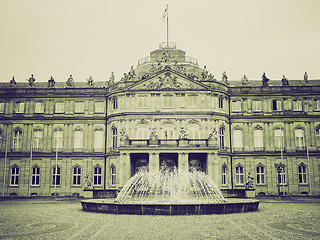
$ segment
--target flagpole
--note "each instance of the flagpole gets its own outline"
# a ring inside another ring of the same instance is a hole
[[[169,39],[169,29],[168,16],[168,4],[167,6],[167,48],[169,45],[168,46]]]

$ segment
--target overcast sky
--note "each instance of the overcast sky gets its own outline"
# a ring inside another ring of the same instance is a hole
[[[66,81],[71,73],[76,81],[85,81],[91,75],[95,81],[107,81],[113,70],[118,81],[124,72],[128,72],[132,65],[136,68],[138,60],[149,55],[151,51],[157,49],[160,42],[166,42],[166,25],[163,21],[162,16],[167,4],[169,5],[169,41],[177,43],[177,48],[186,51],[186,55],[198,59],[200,67],[206,65],[208,70],[219,80],[225,70],[230,80],[240,80],[244,73],[251,79],[260,79],[264,71],[269,79],[281,79],[284,73],[290,80],[303,79],[304,72],[308,72],[309,79],[320,79],[320,0],[314,0],[167,0],[91,0],[0,0],[0,82],[9,82],[13,75],[17,82],[25,82],[32,72],[37,81],[47,81],[52,75],[57,82]]]

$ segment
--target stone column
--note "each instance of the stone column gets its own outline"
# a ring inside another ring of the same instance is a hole
[[[89,123],[91,124],[88,124],[88,148],[89,152],[92,152],[93,150],[92,146],[93,148],[93,124]]]
[[[188,162],[188,154],[186,153],[179,153],[178,158],[178,169],[181,170],[188,170],[189,166],[187,165],[189,165]]]
[[[311,145],[310,150],[315,151],[316,151],[316,143],[315,128],[315,123],[313,122],[311,122]]]
[[[123,167],[122,176],[122,185],[119,185],[122,187],[128,182],[131,176],[131,167],[130,154],[128,153],[123,153],[122,156],[122,169]]]
[[[252,123],[250,123],[248,124],[249,132],[248,136],[249,144],[249,151],[253,151],[254,149],[253,134],[253,128]]]
[[[209,177],[215,181],[214,163],[215,158],[214,153],[215,152],[209,152],[207,156],[207,172]],[[216,183],[217,185],[217,182]]]
[[[150,154],[149,157],[149,170],[150,172],[155,171],[159,171],[159,153],[154,152]]]
[[[249,151],[249,147],[250,149],[249,144],[250,144],[249,141],[250,141],[249,136],[249,125],[248,123],[244,123],[243,126],[243,137],[244,151]]]

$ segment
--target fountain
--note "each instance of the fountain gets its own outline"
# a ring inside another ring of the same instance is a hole
[[[162,166],[160,171],[150,171],[146,168],[141,169],[126,183],[113,203],[107,199],[93,199],[80,201],[84,211],[104,212],[116,214],[163,215],[184,215],[215,214],[256,211],[260,201],[247,199],[230,199],[226,200],[217,186],[205,173],[194,168],[183,171],[179,170],[175,167]]]

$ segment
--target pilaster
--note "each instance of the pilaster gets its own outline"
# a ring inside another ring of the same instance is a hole
[[[179,153],[178,158],[178,169],[183,171],[184,170],[188,170],[189,167],[188,164],[189,166],[188,161],[188,154],[187,154],[183,152],[184,153]]]

